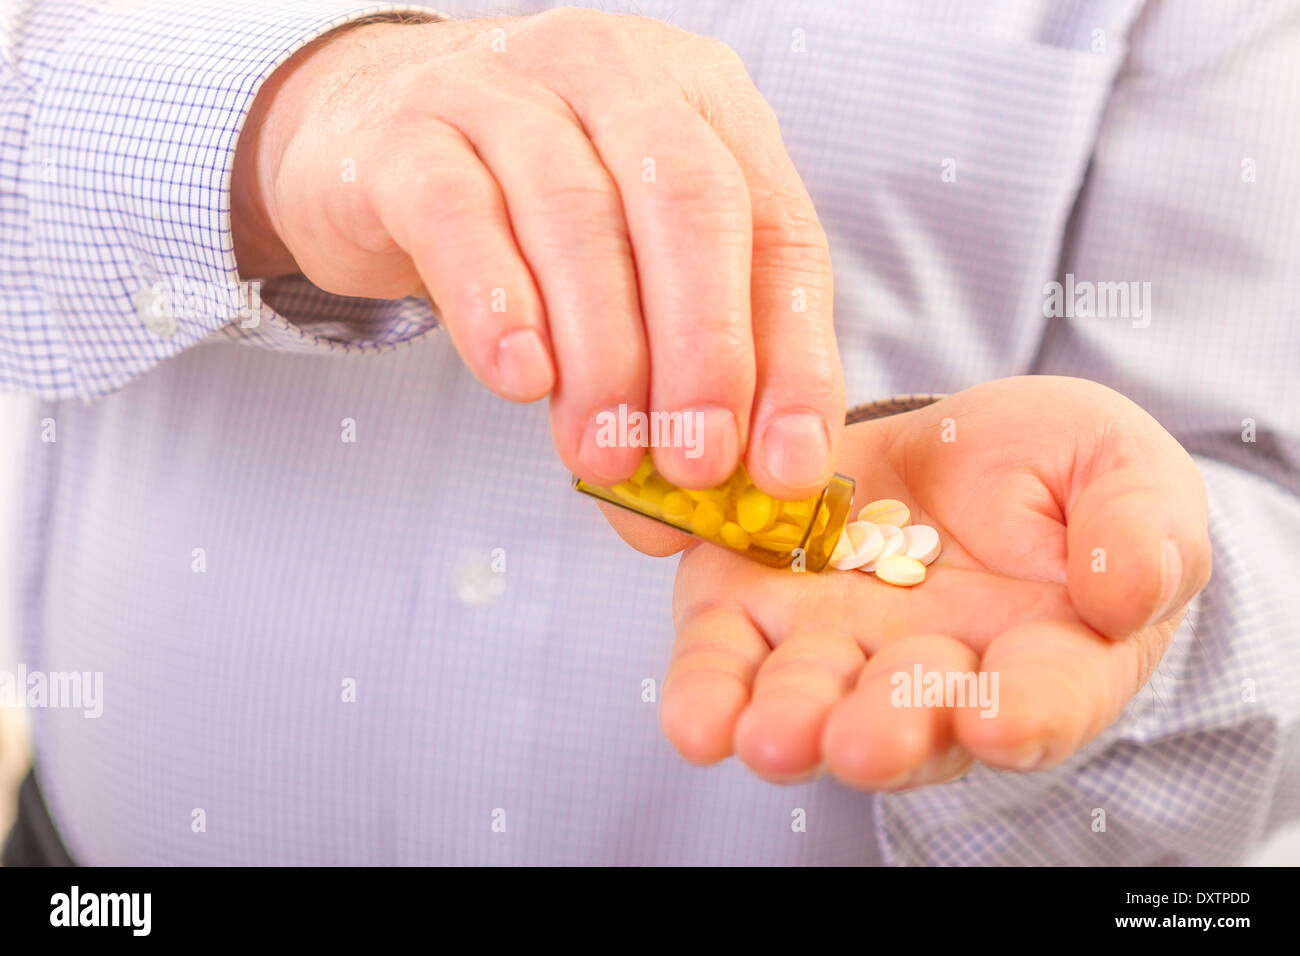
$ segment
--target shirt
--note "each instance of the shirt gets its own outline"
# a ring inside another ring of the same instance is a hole
[[[698,770],[677,758],[657,728],[656,703],[673,636],[668,606],[675,563],[632,553],[570,485],[549,444],[544,406],[512,407],[475,384],[425,304],[330,297],[301,278],[268,283],[256,303],[241,294],[230,235],[229,174],[240,127],[261,81],[298,48],[336,25],[395,7],[343,1],[20,0],[4,22],[0,104],[0,386],[37,396],[27,451],[17,601],[27,670],[102,674],[102,714],[55,706],[33,710],[35,761],[52,815],[75,859],[86,864],[739,863],[823,864],[1228,863],[1298,809],[1300,661],[1294,582],[1300,578],[1299,216],[1300,3],[1148,0],[749,3],[642,0],[626,8],[733,45],[773,108],[829,235],[836,274],[836,324],[851,404],[899,392],[950,392],[997,377],[1034,371],[1094,378],[1137,400],[1194,454],[1209,487],[1215,572],[1155,673],[1118,722],[1058,769],[1023,776],[977,766],[962,781],[891,796],[856,792],[827,779],[788,788],[766,785],[734,761]],[[472,15],[488,5],[446,3],[450,16]]]

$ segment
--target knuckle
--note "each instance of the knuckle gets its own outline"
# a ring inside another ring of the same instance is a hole
[[[743,60],[736,50],[724,41],[710,36],[694,34],[685,34],[683,54],[687,56],[697,71],[713,74],[733,80],[741,76],[748,82],[748,75]]]
[[[746,124],[758,120],[775,122],[775,114],[753,83],[742,57],[726,43],[711,37],[692,36],[683,44],[681,65],[677,68],[679,83],[693,106],[707,116],[744,115]]]
[[[568,45],[578,44],[587,49],[608,49],[621,46],[625,31],[618,16],[600,11],[574,7],[559,7],[537,15],[532,19],[536,29],[543,38],[554,38]]]
[[[548,185],[536,194],[537,211],[548,220],[587,226],[606,222],[616,217],[621,221],[621,208],[616,193],[610,184],[596,181],[564,181]]]
[[[747,188],[743,176],[738,169],[730,169],[721,164],[702,165],[693,164],[668,168],[658,177],[647,195],[649,203],[659,212],[677,215],[692,212],[714,216],[743,213],[747,218],[750,210]]]
[[[753,263],[756,270],[771,269],[790,279],[824,283],[831,270],[831,257],[826,233],[814,214],[784,209],[755,216],[753,225],[754,257]]]
[[[756,242],[760,239],[768,241],[774,247],[795,250],[824,261],[829,261],[829,241],[819,218],[803,197],[784,197],[772,195],[768,197],[754,212],[754,229]]]
[[[421,214],[444,224],[484,223],[488,218],[487,213],[494,204],[493,198],[488,190],[477,184],[468,182],[453,171],[435,166],[425,166],[407,173],[397,191],[413,205],[421,210]]]
[[[541,234],[546,243],[548,254],[585,273],[603,275],[620,275],[630,267],[631,248],[622,208],[616,192],[610,186],[578,183],[554,185],[536,196],[536,215],[546,224]]]
[[[828,248],[816,244],[793,241],[784,236],[778,238],[763,236],[755,229],[753,268],[757,271],[765,271],[771,274],[769,281],[803,287],[810,296],[813,290],[819,290],[829,285],[828,277],[831,270],[831,262]]]
[[[591,380],[584,386],[580,386],[576,391],[593,399],[606,397],[612,392],[618,392],[629,389],[643,388],[647,370],[640,350],[623,349],[615,353],[597,355],[602,370],[598,379]]]
[[[697,361],[706,362],[711,379],[740,386],[747,385],[751,388],[756,374],[752,333],[749,328],[738,321],[702,323],[689,331],[689,354],[700,357]]]

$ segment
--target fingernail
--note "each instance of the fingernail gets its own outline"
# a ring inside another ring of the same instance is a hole
[[[740,458],[740,442],[738,422],[734,413],[727,408],[716,405],[683,410],[682,417],[681,441],[674,441],[667,451],[676,472],[681,472],[674,477],[680,483],[691,485],[717,484],[729,478]]]
[[[634,472],[644,456],[644,447],[626,443],[610,423],[618,420],[619,410],[615,408],[602,411],[592,416],[585,428],[578,450],[578,459],[583,467],[600,484],[614,484],[625,479]]]
[[[1042,745],[1031,745],[1018,756],[1012,759],[1011,764],[1017,771],[1031,771],[1037,769],[1046,756],[1047,748]]]
[[[872,788],[878,791],[899,791],[907,788],[916,776],[916,770],[910,770],[888,779],[880,782]]]
[[[1161,565],[1161,592],[1156,611],[1146,625],[1150,626],[1167,618],[1175,609],[1173,605],[1181,583],[1182,573],[1182,563],[1181,554],[1175,542],[1171,539],[1166,539],[1162,544]]]
[[[535,329],[523,328],[505,334],[498,340],[496,361],[499,388],[510,397],[529,399],[539,398],[549,392],[554,382],[554,374],[550,356],[539,334]]]
[[[790,486],[803,487],[816,484],[824,480],[830,468],[830,452],[828,431],[821,417],[809,413],[799,412],[786,414],[770,422],[764,434],[761,460],[764,468],[773,478]]]

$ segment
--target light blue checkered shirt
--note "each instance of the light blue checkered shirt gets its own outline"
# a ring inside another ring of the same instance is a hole
[[[823,216],[836,259],[837,321],[851,403],[900,392],[949,391],[1028,370],[1096,378],[1143,404],[1196,455],[1210,490],[1216,574],[1149,684],[1112,729],[1059,770],[1025,776],[979,769],[951,785],[880,798],[825,781],[780,789],[736,766],[690,769],[659,735],[653,698],[673,641],[668,607],[674,564],[632,554],[571,489],[549,445],[544,406],[512,407],[477,387],[423,305],[330,298],[300,279],[267,285],[255,329],[240,298],[228,222],[234,142],[260,82],[295,50],[330,27],[384,7],[340,0],[8,1],[0,31],[0,386],[35,394],[17,597],[29,670],[103,672],[103,717],[58,708],[33,712],[37,764],[53,816],[75,858],[84,863],[1164,863],[1233,861],[1300,805],[1300,590],[1300,3],[1153,0],[722,3],[639,0],[635,9],[734,45],[780,116],[787,144]],[[1044,284],[1069,273],[1086,282],[1150,281],[1150,326],[1119,318],[1044,318]],[[157,286],[231,291],[170,319],[147,305]],[[487,7],[445,3],[454,16]]]

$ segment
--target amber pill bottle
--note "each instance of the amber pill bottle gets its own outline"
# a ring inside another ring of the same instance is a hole
[[[772,567],[791,567],[819,573],[826,565],[847,522],[854,493],[854,479],[836,474],[819,494],[797,501],[782,501],[765,494],[752,484],[742,465],[728,481],[710,490],[689,490],[676,487],[657,472],[648,452],[633,477],[614,486],[601,486],[576,478],[573,485],[578,491],[683,531]]]

